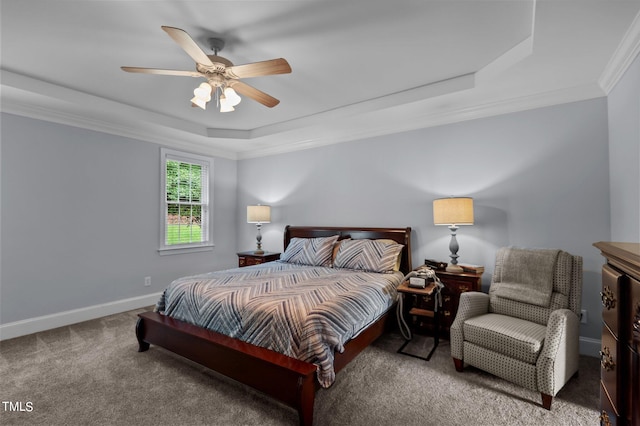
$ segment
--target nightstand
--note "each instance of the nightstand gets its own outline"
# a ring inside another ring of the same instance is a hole
[[[460,294],[469,291],[481,291],[481,283],[482,273],[455,273],[444,271],[436,271],[436,274],[439,278],[444,286],[442,290],[442,331],[448,335],[449,329],[455,318],[458,309]]]
[[[481,281],[482,273],[455,273],[442,270],[437,270],[436,274],[444,286],[441,290],[442,302],[441,312],[440,331],[442,337],[448,338],[450,327],[454,320],[457,313],[460,296],[463,293],[469,291],[481,291]],[[432,334],[434,327],[433,321],[427,318],[420,320],[416,326],[416,330],[424,334]],[[417,299],[417,307],[423,309],[433,309],[431,301],[426,299]]]
[[[278,260],[280,256],[280,253],[272,252],[265,252],[261,254],[257,254],[252,251],[243,252],[237,253],[238,257],[238,263],[239,267],[243,267],[247,266],[260,264],[276,260]]]
[[[408,286],[408,281],[405,281],[398,286],[397,290],[402,298],[402,304],[397,307],[402,307],[402,311],[400,314],[406,320],[408,320],[408,326],[413,330],[417,325],[422,324],[423,320],[428,318],[433,328],[434,344],[428,355],[424,357],[402,351],[411,341],[411,339],[406,340],[404,344],[397,350],[398,353],[429,361],[439,343],[439,332],[442,313],[442,308],[437,305],[438,299],[438,295],[442,289],[434,282],[429,282],[425,288],[417,288]]]

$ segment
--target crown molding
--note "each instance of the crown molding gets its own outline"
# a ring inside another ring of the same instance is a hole
[[[274,133],[282,141],[275,145],[262,144],[263,148],[254,149],[237,152],[217,148],[211,145],[209,137],[194,134],[141,120],[119,121],[114,120],[108,121],[73,112],[65,112],[54,108],[3,98],[1,106],[3,112],[23,116],[154,143],[173,148],[186,150],[196,153],[235,160],[247,159],[280,154],[354,140],[431,127],[509,113],[607,96],[602,88],[596,83],[592,85],[577,87],[471,105],[465,105],[437,111],[421,109],[417,104],[393,106],[378,112],[370,110],[361,116],[366,118],[368,114],[386,114],[391,120],[368,120],[367,126],[350,127],[350,122],[356,112],[343,117],[338,111],[330,113],[334,122],[330,128],[321,125],[313,116],[308,118],[307,127],[293,130],[280,128],[281,134]],[[320,122],[326,122],[327,116],[324,116]],[[393,110],[401,110],[400,114]]]
[[[530,95],[498,100],[461,107],[453,107],[448,110],[408,110],[404,105],[395,110],[391,108],[376,113],[394,117],[390,120],[370,119],[364,119],[369,125],[357,127],[349,126],[339,122],[333,122],[330,129],[316,127],[313,139],[308,138],[297,142],[291,142],[256,150],[246,151],[238,154],[238,160],[256,158],[315,148],[338,143],[433,127],[546,107],[600,98],[606,96],[598,84],[594,83],[589,85],[579,86]]]
[[[177,132],[173,129],[150,128],[149,124],[141,127],[138,122],[131,125],[122,122],[106,121],[79,114],[64,112],[54,109],[31,104],[25,104],[3,99],[0,111],[6,113],[78,128],[95,131],[122,137],[129,138],[210,156],[238,160],[237,153],[216,148],[201,141],[188,140],[188,134]]]
[[[3,93],[1,110],[9,113],[150,142],[196,153],[235,160],[274,155],[348,141],[452,123],[605,96],[603,89],[597,84],[471,104],[462,102],[443,108],[428,102],[445,94],[466,92],[474,88],[478,73],[460,76],[405,91],[309,116],[246,131],[226,129],[204,129],[194,124],[87,94],[2,70],[1,78]],[[528,38],[507,52],[511,63],[516,62],[529,51],[532,41]],[[627,32],[631,35],[617,52],[637,50],[638,29]],[[233,144],[239,140],[252,141],[252,145],[237,149]],[[616,57],[630,57],[619,53]],[[223,149],[225,142],[230,149]]]
[[[618,46],[598,80],[598,83],[603,90],[608,95],[622,77],[626,71],[631,65],[640,52],[640,13],[638,13]]]

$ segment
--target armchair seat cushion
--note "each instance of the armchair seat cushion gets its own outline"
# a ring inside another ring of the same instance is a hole
[[[463,331],[464,339],[474,344],[505,355],[529,364],[535,364],[543,346],[546,333],[546,326],[518,318],[493,313],[489,313],[466,320],[463,325]]]

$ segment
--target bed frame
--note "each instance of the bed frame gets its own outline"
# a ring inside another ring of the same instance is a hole
[[[154,312],[140,313],[136,327],[136,334],[139,345],[139,352],[147,351],[151,344],[157,345],[207,367],[230,378],[252,387],[298,410],[300,425],[312,425],[315,395],[316,389],[320,387],[316,377],[316,367],[313,363],[304,362],[268,349],[263,348]],[[284,245],[285,249],[293,237],[309,238],[339,235],[341,239],[391,239],[404,245],[400,270],[406,273],[412,269],[410,240],[411,228],[362,228],[285,226]],[[335,354],[334,368],[337,373],[385,331],[390,311],[346,344],[344,352]]]

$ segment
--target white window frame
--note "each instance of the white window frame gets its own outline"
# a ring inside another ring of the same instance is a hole
[[[213,159],[203,156],[165,148],[161,148],[161,157],[160,218],[160,242],[158,251],[161,255],[170,254],[177,254],[200,251],[208,251],[212,250],[214,246],[212,238],[213,232],[212,207],[211,200],[213,199],[212,194]],[[201,165],[207,172],[207,177],[203,179],[201,196],[202,212],[202,221],[201,225],[203,241],[191,243],[166,245],[166,237],[168,230],[168,214],[166,188],[167,179],[166,172],[166,165],[167,161],[176,161]]]

